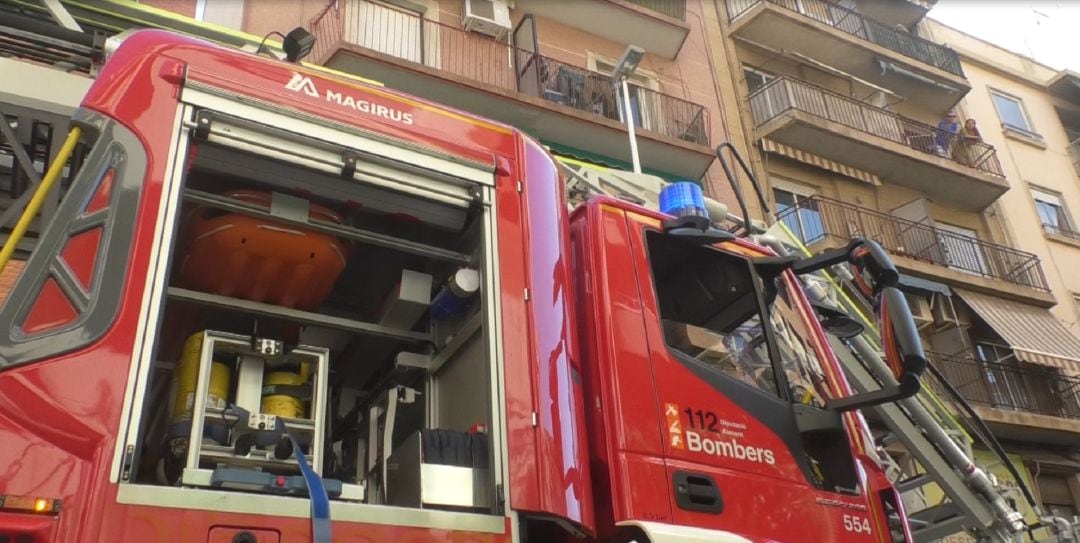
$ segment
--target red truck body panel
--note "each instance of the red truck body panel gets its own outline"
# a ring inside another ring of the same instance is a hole
[[[109,482],[136,332],[152,250],[153,236],[180,95],[185,78],[347,127],[375,133],[446,154],[494,166],[496,176],[504,341],[510,481],[509,508],[560,518],[589,529],[593,523],[579,381],[573,336],[573,301],[565,294],[571,271],[564,257],[567,221],[561,182],[551,156],[511,128],[377,87],[324,77],[317,72],[163,32],[141,31],[129,37],[101,71],[81,106],[117,121],[135,133],[144,145],[148,164],[120,309],[109,331],[89,347],[54,358],[4,370],[0,375],[0,454],[0,494],[47,496],[62,500],[63,511],[52,535],[56,541],[159,540],[164,533],[184,541],[178,531],[204,535],[212,525],[255,525],[299,535],[311,529],[306,519],[248,517],[217,512],[117,505],[116,484]],[[378,541],[456,540],[467,541],[503,541],[510,536],[452,534],[413,528],[335,523],[335,540]],[[319,91],[317,96],[285,88],[296,72],[309,77]],[[522,295],[527,287],[548,298],[527,304]],[[519,179],[527,188],[528,206],[523,206],[515,185]],[[40,317],[43,321],[63,319],[62,308]],[[532,426],[533,413],[542,413],[542,425]],[[357,102],[371,104],[359,111]]]
[[[302,541],[310,537],[310,520],[303,517],[241,514],[205,508],[120,504],[114,463],[141,312],[154,251],[154,239],[183,84],[203,85],[347,129],[358,130],[491,167],[495,173],[503,354],[509,509],[558,520],[599,538],[615,535],[624,521],[648,521],[721,530],[764,542],[831,541],[889,541],[878,491],[892,491],[879,467],[864,452],[862,419],[845,414],[846,429],[859,470],[860,495],[837,495],[809,486],[782,440],[749,413],[675,362],[665,346],[642,232],[656,228],[663,216],[615,199],[596,198],[568,217],[562,177],[552,157],[538,144],[512,128],[382,88],[326,77],[316,72],[162,32],[142,31],[129,36],[100,73],[81,106],[124,125],[141,141],[147,162],[119,310],[106,333],[80,350],[0,370],[0,494],[42,496],[62,500],[60,516],[0,514],[0,530],[38,534],[41,541],[230,541],[236,530],[251,527],[259,542]],[[774,452],[775,462],[724,462],[671,445],[670,426],[684,408],[706,405],[743,430],[743,440]],[[500,534],[380,524],[334,521],[335,542],[511,541],[511,517],[506,517]],[[721,516],[684,511],[675,502],[671,479],[676,470],[707,472],[719,481],[727,508]],[[837,395],[849,392],[823,334],[792,277],[788,279],[814,335],[811,340],[828,369],[829,385]],[[67,254],[82,276],[95,267],[94,252],[76,245]],[[41,326],[71,318],[58,302],[32,317]],[[845,532],[843,516],[854,513],[869,520],[873,533]],[[766,254],[762,248],[737,240],[726,248],[747,254]]]
[[[573,254],[581,269],[575,280],[582,303],[582,338],[596,338],[584,344],[587,424],[594,444],[593,467],[600,534],[631,518],[727,531],[760,541],[889,541],[879,490],[892,491],[881,470],[863,451],[860,431],[866,427],[853,414],[844,417],[858,468],[862,495],[839,494],[820,490],[807,483],[787,443],[761,421],[770,414],[748,411],[675,361],[665,343],[644,240],[646,230],[658,230],[664,216],[612,198],[595,198],[576,210],[571,219]],[[746,445],[769,451],[771,462],[722,458],[668,439],[674,422],[684,429],[689,425],[684,409],[702,407],[718,414],[723,433],[708,434],[715,439],[736,439]],[[716,480],[725,505],[721,515],[689,511],[675,504],[672,482],[675,471],[706,473]],[[819,358],[826,361],[831,390],[838,395],[849,392],[839,368],[795,278],[789,272],[788,283],[809,326]],[[750,256],[772,254],[767,249],[739,240],[724,245],[728,250]],[[844,515],[853,515],[870,527],[864,534],[845,529]],[[775,411],[791,410],[782,400],[776,400]]]

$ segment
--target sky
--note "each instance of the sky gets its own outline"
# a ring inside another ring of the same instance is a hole
[[[939,0],[929,13],[930,17],[972,35],[1033,58],[1056,69],[1070,69],[1080,73],[1080,3],[1075,0],[1032,0],[1028,1],[1006,0]]]

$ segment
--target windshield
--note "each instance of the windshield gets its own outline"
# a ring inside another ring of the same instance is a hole
[[[666,342],[673,349],[733,379],[771,394],[787,396],[795,402],[822,407],[826,398],[823,373],[820,360],[809,339],[815,332],[797,309],[783,275],[765,286],[766,307],[781,359],[777,365],[771,363],[756,296],[751,266],[747,259],[710,248],[693,245],[656,233],[649,233],[648,240]],[[788,391],[782,395],[776,376],[776,367],[783,369]]]

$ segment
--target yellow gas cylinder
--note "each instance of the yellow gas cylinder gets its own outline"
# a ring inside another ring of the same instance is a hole
[[[173,387],[175,391],[174,399],[170,413],[170,422],[175,423],[182,422],[190,419],[194,404],[194,395],[198,380],[198,372],[204,334],[200,332],[189,337],[184,344],[182,355],[173,375]],[[223,409],[226,407],[231,378],[228,366],[222,363],[214,361],[211,365],[210,378],[207,397],[207,407]]]
[[[303,398],[298,395],[277,390],[278,385],[290,387],[302,385],[307,382],[310,370],[309,362],[302,362],[299,373],[289,372],[269,372],[264,379],[261,407],[262,413],[289,418],[307,418]]]

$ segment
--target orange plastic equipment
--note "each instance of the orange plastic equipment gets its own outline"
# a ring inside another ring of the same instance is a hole
[[[315,310],[325,300],[346,264],[348,245],[339,238],[265,218],[226,212],[197,205],[184,215],[183,224],[185,241],[179,257],[178,285],[185,288],[304,310]],[[270,210],[271,193],[251,190],[233,190],[221,195]],[[343,219],[330,209],[311,203],[308,218],[341,224]]]

